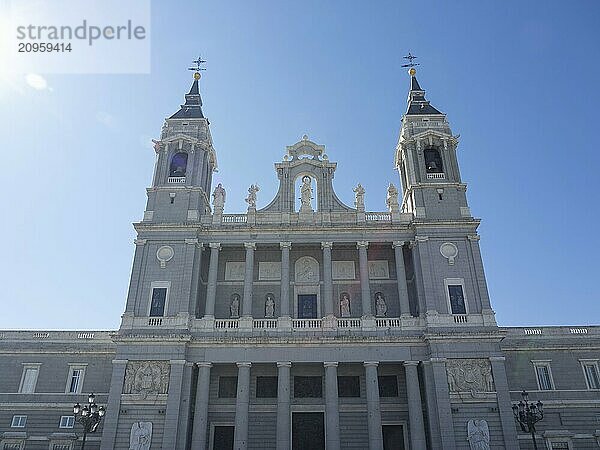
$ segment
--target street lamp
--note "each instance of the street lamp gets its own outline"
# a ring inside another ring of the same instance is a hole
[[[536,430],[535,428],[535,424],[543,419],[544,416],[543,405],[541,401],[534,403],[528,401],[528,394],[525,390],[521,393],[522,397],[522,400],[512,405],[512,408],[514,416],[523,431],[531,434],[535,450],[538,450],[535,435]]]
[[[96,432],[99,424],[106,412],[104,406],[98,406],[95,402],[95,396],[92,392],[88,397],[88,404],[84,404],[83,407],[78,403],[73,406],[73,410],[76,421],[82,424],[83,428],[83,438],[81,450],[85,450],[85,445],[87,434]]]

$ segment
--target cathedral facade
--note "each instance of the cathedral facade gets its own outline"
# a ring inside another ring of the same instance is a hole
[[[234,449],[320,450],[534,449],[533,437],[516,424],[512,408],[524,389],[544,404],[544,419],[537,424],[536,444],[543,449],[600,449],[600,327],[498,327],[489,298],[477,231],[480,221],[471,215],[457,157],[458,140],[445,115],[429,103],[413,69],[410,73],[410,89],[394,158],[402,187],[388,186],[385,211],[366,211],[363,186],[356,185],[354,206],[343,204],[332,187],[337,164],[329,159],[324,147],[306,137],[287,147],[283,160],[274,164],[279,186],[276,196],[264,208],[257,208],[258,186],[249,186],[246,213],[226,214],[227,187],[211,183],[218,156],[202,106],[198,72],[180,110],[167,119],[154,146],[157,159],[143,220],[134,224],[137,234],[131,280],[119,331],[78,332],[0,331],[0,449],[79,450],[82,436],[71,406],[93,392],[107,412],[96,433],[88,435],[85,449],[175,450]]]

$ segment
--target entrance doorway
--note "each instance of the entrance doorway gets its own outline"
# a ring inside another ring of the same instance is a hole
[[[298,294],[298,312],[297,317],[300,319],[312,319],[317,318],[317,294]]]
[[[383,450],[405,450],[405,445],[403,425],[382,425],[383,443]]]
[[[325,450],[325,440],[324,413],[320,412],[294,412],[292,415],[292,450]]]
[[[213,443],[212,450],[233,450],[234,446],[234,426],[222,426],[214,426],[213,439]]]

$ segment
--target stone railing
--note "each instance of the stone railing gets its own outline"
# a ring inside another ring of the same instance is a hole
[[[340,328],[360,328],[361,326],[361,319],[357,318],[358,319],[342,318],[338,318],[337,321],[337,327]]]
[[[277,328],[277,320],[275,319],[254,319],[253,322],[253,328],[262,329],[273,329]]]
[[[168,183],[177,184],[182,184],[186,182],[186,178],[185,176],[183,177],[168,177],[167,180]]]
[[[223,214],[222,217],[222,223],[228,223],[226,224],[237,223],[247,223],[247,215],[243,214]]]
[[[366,212],[365,215],[366,221],[391,221],[391,215],[390,213],[382,212]]]
[[[585,337],[593,335],[597,336],[600,335],[600,326],[544,326],[540,327],[502,327],[500,328],[512,336],[519,335],[524,335],[533,337],[536,336],[552,336],[561,335],[565,336],[569,335],[574,336],[580,336]]]
[[[82,340],[110,340],[110,335],[113,331],[0,331],[0,341],[5,341],[14,340],[25,341],[29,340],[36,341],[46,341],[65,340],[69,341]]]
[[[445,173],[441,172],[437,173],[427,173],[427,179],[445,179]]]
[[[388,328],[400,328],[402,324],[401,323],[401,319],[397,318],[376,318],[376,325],[377,327]]]
[[[235,329],[239,327],[239,323],[238,319],[216,319],[215,322],[215,329]]]
[[[313,328],[311,329],[321,328],[322,326],[322,320],[320,319],[292,319],[292,324],[293,328],[300,329],[306,329]]]

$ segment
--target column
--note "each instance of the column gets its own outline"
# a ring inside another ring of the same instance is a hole
[[[426,449],[426,440],[424,426],[422,402],[421,397],[418,374],[418,361],[404,361],[406,380],[409,418],[411,449]]]
[[[454,430],[446,369],[445,362],[446,358],[431,358],[431,362],[436,393],[437,410],[439,422],[439,428],[441,439],[442,448],[445,450],[454,450],[456,446],[454,434]]]
[[[196,254],[198,251],[198,239],[193,238],[191,239],[185,239],[185,249],[183,277],[182,282],[181,303],[179,307],[175,306],[177,309],[170,308],[176,315],[189,314],[193,310],[192,303],[192,281],[195,273],[199,269],[193,264],[197,261]]]
[[[291,445],[290,439],[291,437],[291,423],[290,400],[290,374],[291,362],[277,362],[278,374],[278,386],[277,409],[276,442],[276,448],[279,450],[291,450]]]
[[[378,371],[377,373],[378,362],[364,362],[363,364],[365,368],[366,380],[367,408],[367,413],[369,441],[369,450],[383,450],[383,442],[381,420],[380,403],[378,381]]]
[[[413,241],[410,241],[409,246],[412,255],[414,272],[415,276],[415,280],[417,287],[418,315],[424,317],[426,312],[425,291],[423,280],[423,275],[421,267],[421,263],[417,246],[417,240]]]
[[[173,450],[176,446],[177,429],[179,421],[179,412],[182,388],[183,372],[185,360],[171,360],[167,403],[165,414],[162,447],[163,450]]]
[[[145,249],[146,239],[135,239],[134,243],[136,247],[134,255],[134,259],[132,267],[132,272],[127,299],[125,314],[135,315],[139,286],[141,278],[141,274],[144,268],[142,262],[143,264]]]
[[[186,450],[186,446],[190,423],[190,417],[191,407],[190,400],[192,397],[192,379],[194,364],[187,361],[184,366],[181,392],[182,394],[179,410],[179,420],[177,430],[176,450]]]
[[[515,423],[513,417],[511,408],[512,406],[508,384],[505,365],[505,357],[502,356],[498,357],[489,357],[497,396],[498,407],[504,438],[505,448],[517,448],[519,447]]]
[[[245,272],[243,296],[242,312],[242,316],[247,317],[252,317],[252,302],[253,280],[254,258],[254,251],[256,247],[256,244],[252,242],[245,242],[244,246],[246,250],[245,267]]]
[[[210,251],[209,269],[207,286],[205,310],[205,317],[214,318],[215,303],[217,284],[218,266],[219,252],[221,248],[220,243],[209,243]]]
[[[210,370],[213,365],[209,362],[201,362],[197,364],[198,368],[198,376],[193,427],[191,446],[192,449],[202,450],[206,448],[207,444],[208,414],[210,375]]]
[[[280,305],[280,315],[290,317],[290,296],[289,292],[290,282],[290,254],[291,242],[280,242],[281,254],[281,282]]]
[[[470,243],[472,258],[474,266],[482,310],[491,310],[490,301],[488,291],[479,244],[480,235],[469,235],[468,239]]]
[[[401,316],[411,316],[409,301],[404,260],[403,247],[404,241],[394,241],[392,245],[395,255],[395,262],[397,282],[397,287],[399,298]]]
[[[324,316],[330,316],[334,315],[333,292],[332,269],[332,256],[331,254],[333,242],[322,242],[321,245],[323,252],[323,262],[324,282],[323,287],[324,297],[323,306]]]
[[[437,307],[435,290],[433,284],[433,279],[431,267],[431,260],[428,241],[430,237],[426,236],[415,236],[416,244],[416,249],[419,256],[419,260],[424,290],[423,295],[426,309],[425,314],[438,314]]]
[[[116,432],[120,409],[120,404],[126,370],[127,360],[115,360],[112,361],[112,374],[111,381],[106,409],[106,415],[104,419],[100,450],[111,450],[114,448]]]
[[[338,395],[337,370],[338,362],[324,362],[325,372],[325,384],[326,406],[326,446],[327,450],[340,450],[340,435],[339,426]]]
[[[367,250],[369,242],[365,241],[360,241],[356,244],[359,251],[359,267],[361,291],[362,307],[362,316],[372,316],[371,299],[369,280]]]
[[[433,371],[433,367],[431,361],[422,361],[424,379],[423,380],[425,390],[424,391],[427,410],[427,422],[430,445],[432,449],[436,449],[441,448],[441,439],[439,429],[439,420],[437,412],[436,392]]]
[[[195,172],[194,168],[195,150],[195,144],[193,143],[192,142],[190,151],[188,153],[188,158],[186,168],[186,185],[188,186],[192,186],[193,184],[193,177]]]
[[[237,395],[236,400],[235,430],[234,433],[234,450],[246,450],[248,443],[248,422],[249,400],[250,368],[252,363],[248,362],[237,363],[238,369]]]

